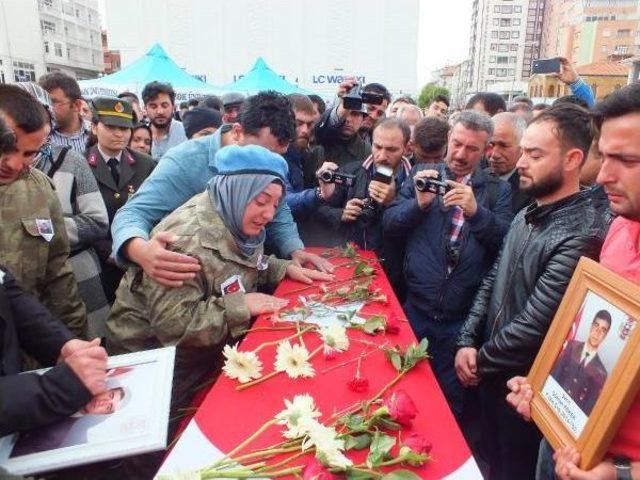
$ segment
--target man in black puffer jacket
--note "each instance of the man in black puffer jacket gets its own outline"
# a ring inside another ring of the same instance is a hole
[[[578,106],[565,104],[545,111],[528,126],[522,141],[523,154],[517,164],[521,189],[535,198],[536,202],[517,215],[505,239],[500,256],[484,280],[457,341],[456,370],[461,382],[467,386],[480,385],[481,410],[485,426],[482,442],[492,479],[526,479],[534,477],[540,435],[535,426],[522,420],[504,401],[507,392],[506,381],[514,375],[526,375],[540,347],[578,261],[581,256],[598,257],[606,229],[604,220],[596,208],[589,192],[579,190],[579,173],[592,141],[591,119],[587,111]]]

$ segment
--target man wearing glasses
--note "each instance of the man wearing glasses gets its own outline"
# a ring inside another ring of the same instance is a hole
[[[81,338],[85,338],[87,321],[85,307],[78,295],[77,284],[68,260],[69,244],[60,203],[49,179],[45,174],[32,167],[33,162],[45,141],[50,130],[49,121],[44,107],[26,91],[14,85],[0,85],[0,115],[12,133],[12,144],[0,151],[0,239],[0,261],[15,277],[23,289],[37,298],[53,315],[66,324],[73,334]]]
[[[84,101],[81,96],[80,87],[75,79],[61,72],[53,72],[41,77],[39,83],[49,94],[53,108],[55,126],[51,134],[51,143],[55,145],[68,146],[76,152],[84,156],[88,139],[90,135],[90,127],[82,118],[81,113]]]

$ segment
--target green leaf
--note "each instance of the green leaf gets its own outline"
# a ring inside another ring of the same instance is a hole
[[[354,414],[350,414],[339,419],[338,423],[342,424],[348,427],[352,433],[364,432],[368,429],[366,420],[363,416]]]
[[[371,443],[370,450],[366,462],[369,468],[375,467],[381,464],[385,459],[395,444],[396,442],[396,438],[377,431],[375,432]]]
[[[364,332],[370,335],[375,335],[379,331],[383,331],[385,327],[385,322],[383,317],[377,316],[373,316],[365,321],[362,328]]]
[[[377,422],[378,425],[386,429],[391,430],[399,430],[401,429],[401,425],[388,418],[384,417],[380,417]]]
[[[349,468],[346,473],[346,479],[349,480],[371,480],[377,478],[377,477],[367,472],[362,471],[360,470],[356,470]]]
[[[421,480],[421,478],[415,473],[408,470],[396,470],[383,476],[380,480]]]
[[[345,450],[361,450],[367,448],[371,443],[372,439],[370,434],[367,433],[359,435],[350,435],[345,438]]]
[[[385,349],[385,355],[390,362],[397,371],[401,371],[403,368],[403,363],[399,348],[395,347],[396,348],[391,348]]]

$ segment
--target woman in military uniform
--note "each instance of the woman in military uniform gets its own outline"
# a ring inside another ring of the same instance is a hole
[[[94,245],[100,259],[102,270],[102,283],[108,300],[111,304],[115,298],[115,291],[124,273],[113,261],[111,255],[112,245],[110,229],[115,214],[135,192],[149,175],[156,165],[151,157],[128,147],[133,128],[137,125],[137,119],[130,102],[113,97],[95,97],[90,104],[93,113],[92,129],[95,145],[88,147],[86,154],[88,162],[98,183],[99,189],[107,208],[109,220],[109,236]]]
[[[256,292],[260,286],[276,286],[285,275],[308,284],[313,279],[331,279],[327,274],[295,266],[289,261],[263,255],[265,227],[273,218],[283,199],[287,165],[282,157],[260,146],[253,145],[244,147],[229,146],[219,150],[215,157],[219,173],[210,180],[206,191],[195,196],[164,219],[152,232],[152,236],[160,232],[171,232],[177,239],[169,245],[171,249],[198,258],[201,271],[179,288],[166,287],[151,279],[136,265],[130,267],[117,291],[116,299],[107,322],[107,348],[113,355],[167,346],[177,346],[173,385],[172,412],[189,405],[197,386],[218,376],[222,365],[222,348],[229,343],[235,343],[249,326],[252,316],[276,311],[286,306],[289,301]]]

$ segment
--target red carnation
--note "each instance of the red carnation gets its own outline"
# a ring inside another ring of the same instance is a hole
[[[395,335],[399,334],[400,330],[400,324],[394,315],[387,320],[385,328],[386,333],[393,335]]]
[[[331,474],[315,457],[306,464],[306,465],[303,471],[303,480],[337,480],[337,477]]]
[[[363,377],[357,376],[348,382],[349,388],[353,391],[359,393],[366,392],[369,388],[369,383],[367,379]]]
[[[407,393],[402,390],[398,390],[384,400],[384,404],[388,411],[391,418],[404,427],[411,427],[414,419],[416,416],[418,411],[413,401]]]
[[[417,433],[413,433],[404,440],[404,445],[409,448],[413,451],[419,454],[429,454],[432,449],[432,445],[431,442],[427,441],[425,437]]]

